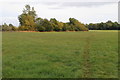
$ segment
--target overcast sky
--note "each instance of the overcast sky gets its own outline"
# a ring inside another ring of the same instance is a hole
[[[38,17],[50,19],[51,18],[55,18],[60,21],[64,22],[68,22],[70,17],[78,19],[80,22],[85,23],[90,23],[105,22],[109,20],[116,21],[118,21],[118,0],[0,0],[0,24],[4,23],[5,22],[9,24],[10,23],[11,23],[16,26],[18,26],[19,25],[18,16],[19,15],[21,14],[23,9],[26,4],[28,4],[32,7],[34,7],[37,13]]]

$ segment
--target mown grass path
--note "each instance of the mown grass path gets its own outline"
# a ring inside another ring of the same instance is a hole
[[[84,62],[83,60],[84,70],[83,68],[84,72],[84,78],[90,78],[92,74],[91,70],[89,69],[91,69],[90,56],[90,47],[91,41],[94,35],[93,34],[89,34],[91,35],[88,35],[85,42],[86,42],[85,46],[84,47],[84,51],[83,58]]]
[[[86,39],[86,44],[84,48],[84,52],[83,56],[84,60],[83,62],[84,68],[84,77],[86,78],[90,76],[90,70],[88,69],[90,69],[89,56],[89,47],[90,41]]]

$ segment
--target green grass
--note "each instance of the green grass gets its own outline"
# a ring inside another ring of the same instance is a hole
[[[0,31],[0,79],[2,77],[2,32]],[[1,30],[1,29],[0,29]]]
[[[2,46],[4,47],[2,48],[3,54],[3,78],[88,78],[86,77],[93,78],[117,78],[118,76],[118,67],[117,69],[118,61],[118,33],[116,32],[93,32],[88,32],[39,32],[3,32],[3,42]]]
[[[120,32],[120,30],[90,30],[88,31],[95,32]]]

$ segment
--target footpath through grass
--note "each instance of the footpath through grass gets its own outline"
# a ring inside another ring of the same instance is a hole
[[[3,32],[3,42],[2,46],[3,56],[3,78],[88,78],[86,77],[93,78],[117,78],[118,76],[118,67],[117,69],[118,61],[118,33],[116,32],[108,32],[110,33],[104,32],[93,32],[88,32],[39,32]]]

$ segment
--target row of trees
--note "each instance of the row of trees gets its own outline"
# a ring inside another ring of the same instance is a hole
[[[46,19],[38,18],[37,19],[34,25],[35,26],[30,26],[32,25],[28,26],[22,25],[18,27],[16,27],[11,24],[7,25],[5,22],[2,26],[1,24],[2,28],[2,31],[86,31],[89,29],[87,28],[86,28],[84,24],[81,23],[77,20],[73,18],[68,19],[71,21],[67,23],[60,22],[55,19],[56,18],[51,18],[50,21]]]
[[[20,23],[19,30],[28,31],[86,31],[89,29],[87,28],[86,28],[84,24],[81,23],[77,20],[73,18],[69,18],[69,22],[67,23],[60,22],[55,19],[56,18],[51,18],[50,20],[46,19],[44,19],[37,17],[36,11],[35,11],[33,6],[32,8],[28,5],[26,5],[24,11],[23,9],[23,13],[21,15],[20,14],[18,18]]]
[[[3,25],[0,25],[0,29],[2,26],[2,31],[16,31],[17,29],[17,27],[16,27],[11,24],[7,25],[5,22]]]
[[[27,5],[26,4],[25,9],[24,8],[22,14],[18,16],[18,19],[20,23],[19,27],[16,27],[11,24],[8,25],[5,23],[2,25],[0,27],[2,27],[2,31],[17,31],[15,30],[22,31],[88,31],[89,29],[92,30],[116,30],[120,29],[120,25],[116,22],[109,21],[105,23],[101,22],[102,23],[92,24],[94,23],[87,24],[85,25],[77,20],[78,19],[73,18],[69,18],[69,22],[65,23],[59,21],[54,18],[49,19],[51,20],[45,19],[43,19],[39,17],[37,17],[36,10],[35,12],[34,7],[29,7],[31,6]]]
[[[120,24],[119,24],[116,22],[108,21],[104,23],[103,22],[94,24],[93,23],[87,24],[86,23],[86,27],[90,30],[120,30]]]
[[[60,22],[55,19],[56,18],[51,18],[50,21],[46,19],[38,18],[38,19],[36,23],[36,30],[41,31],[88,31],[88,27],[87,29],[84,24],[81,23],[77,20],[73,18],[69,18],[69,22],[67,23]]]

